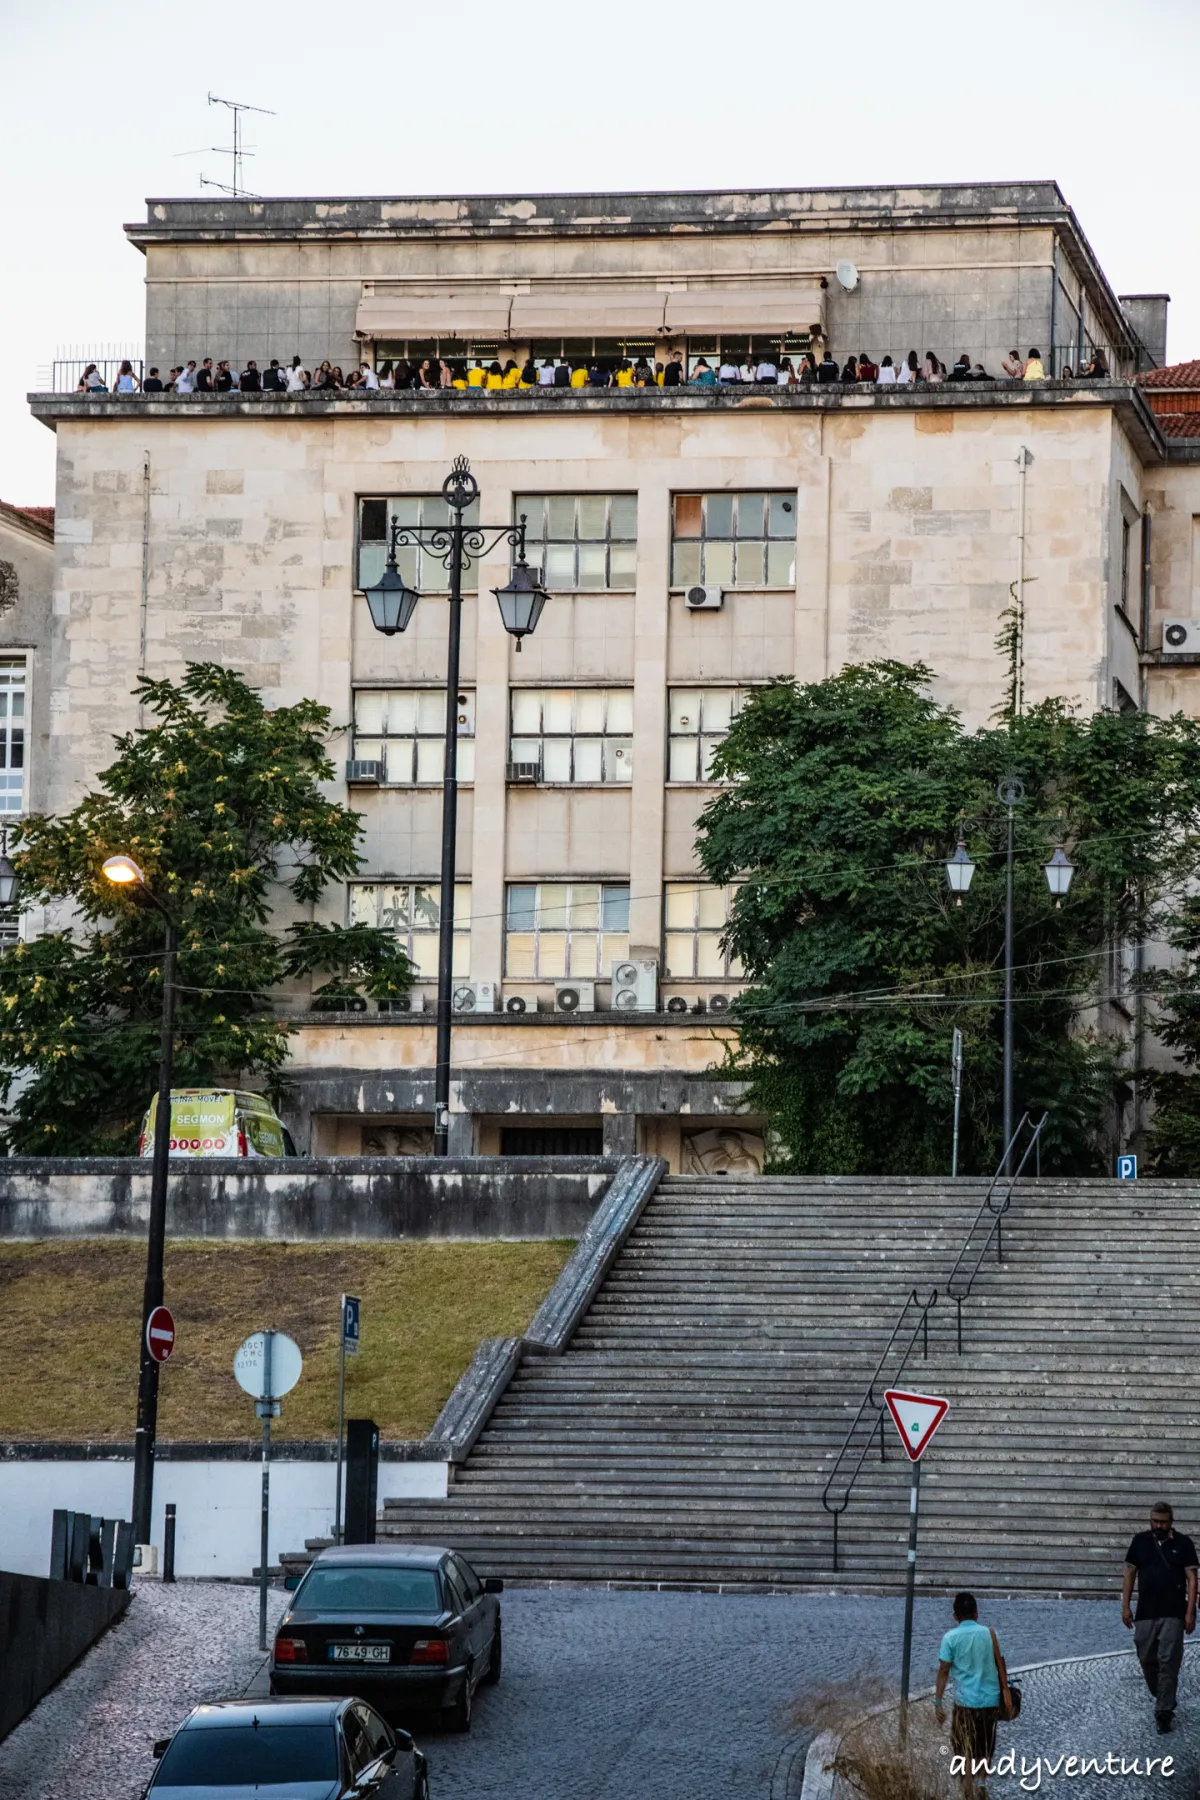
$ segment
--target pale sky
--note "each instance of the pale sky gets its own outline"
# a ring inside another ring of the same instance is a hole
[[[229,141],[225,110],[205,104],[208,91],[273,109],[275,117],[250,120],[246,185],[263,196],[660,189],[1057,179],[1117,292],[1171,292],[1169,359],[1200,356],[1200,236],[1195,228],[1195,89],[1200,70],[1200,4],[1184,0],[1012,0],[1004,8],[963,6],[960,0],[860,0],[847,12],[801,0],[750,0],[734,9],[705,0],[657,15],[631,0],[590,7],[530,0],[495,5],[362,0],[349,9],[298,0],[211,0],[193,7],[157,0],[0,0],[0,164],[5,174],[0,314],[0,498],[41,505],[54,500],[53,435],[28,417],[24,396],[61,345],[142,340],[144,259],[124,241],[122,223],[145,217],[144,198],[198,195],[201,172],[220,179],[228,158],[180,154]]]

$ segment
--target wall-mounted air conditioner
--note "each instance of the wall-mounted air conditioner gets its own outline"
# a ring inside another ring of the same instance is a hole
[[[377,1002],[377,1011],[382,1014],[410,1014],[414,1009],[414,996],[410,993],[390,999],[382,999]],[[415,1009],[420,1011],[421,1005],[420,998],[416,996]]]
[[[541,780],[542,768],[540,762],[526,761],[508,762],[506,770],[506,778],[509,784],[536,784]]]
[[[497,1011],[498,985],[491,981],[458,981],[453,986],[451,996],[452,1013],[462,1015],[490,1013]]]
[[[348,785],[372,785],[377,786],[383,781],[384,765],[380,760],[357,760],[351,759],[346,762],[346,781]]]
[[[1166,656],[1173,655],[1200,654],[1200,621],[1171,618],[1164,621],[1162,635],[1162,654]]]
[[[611,964],[611,1005],[614,1010],[654,1012],[657,1006],[658,963],[651,960],[627,959]]]
[[[717,992],[707,997],[707,1010],[709,1014],[726,1014],[730,1011],[733,996],[725,992]]]
[[[595,1008],[595,981],[569,980],[555,982],[555,1011],[559,1013],[593,1012]]]
[[[697,585],[687,588],[685,594],[685,604],[689,610],[718,610],[723,607],[724,588],[714,585]]]
[[[517,1016],[536,1014],[538,995],[536,991],[505,990],[502,1010],[507,1014]]]

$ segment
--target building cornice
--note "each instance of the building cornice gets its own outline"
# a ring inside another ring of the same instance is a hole
[[[825,386],[743,391],[739,388],[468,390],[372,391],[369,396],[315,392],[292,396],[226,394],[142,395],[29,394],[31,413],[52,428],[67,422],[140,419],[191,420],[340,418],[487,417],[605,413],[642,414],[778,412],[820,415],[911,412],[1029,412],[1078,407],[1113,411],[1145,462],[1192,460],[1183,442],[1165,438],[1143,392],[1133,382],[947,383],[936,387],[859,389]]]

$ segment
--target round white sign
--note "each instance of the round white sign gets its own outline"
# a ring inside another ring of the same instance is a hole
[[[284,1333],[276,1331],[266,1332],[259,1331],[246,1339],[235,1355],[233,1369],[238,1385],[256,1400],[279,1399],[295,1386],[302,1372],[302,1354],[296,1343]],[[266,1385],[268,1336],[270,1340],[270,1393]]]

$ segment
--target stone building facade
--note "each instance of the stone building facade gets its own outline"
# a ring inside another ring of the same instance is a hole
[[[1161,618],[1196,613],[1200,445],[1167,436],[1135,376],[1163,358],[1165,300],[1114,296],[1057,188],[1036,185],[920,190],[379,201],[155,201],[129,235],[147,254],[147,361],[166,368],[196,356],[380,362],[393,356],[668,357],[828,343],[835,355],[962,351],[994,373],[1010,350],[1039,346],[1049,371],[1103,354],[1109,377],[881,388],[852,385],[143,396],[33,395],[33,411],[58,433],[58,521],[45,804],[70,806],[134,719],[133,678],[208,656],[236,665],[280,703],[308,695],[330,706],[348,781],[336,790],[364,815],[364,870],[321,915],[390,923],[422,970],[411,1012],[326,1017],[296,1005],[293,1124],[298,1143],[323,1151],[421,1148],[432,1115],[432,959],[438,904],[445,575],[427,559],[408,573],[425,595],[402,637],[375,633],[361,588],[379,573],[390,518],[432,518],[452,458],[469,456],[486,525],[524,517],[552,598],[518,654],[488,593],[507,579],[507,550],[475,570],[464,617],[457,972],[477,1006],[455,1022],[454,1150],[659,1149],[678,1167],[748,1166],[761,1154],[760,1128],[720,1069],[738,976],[720,942],[729,896],[701,881],[693,848],[697,815],[713,792],[706,763],[747,688],[778,675],[817,680],[848,663],[886,655],[930,664],[936,693],[977,725],[990,716],[1004,679],[994,640],[1015,579],[1026,580],[1025,695],[1060,694],[1084,707],[1195,705],[1188,654],[1162,654]],[[617,1009],[610,979],[615,962],[651,965],[644,1009]],[[711,607],[687,605],[694,586],[715,591]]]

